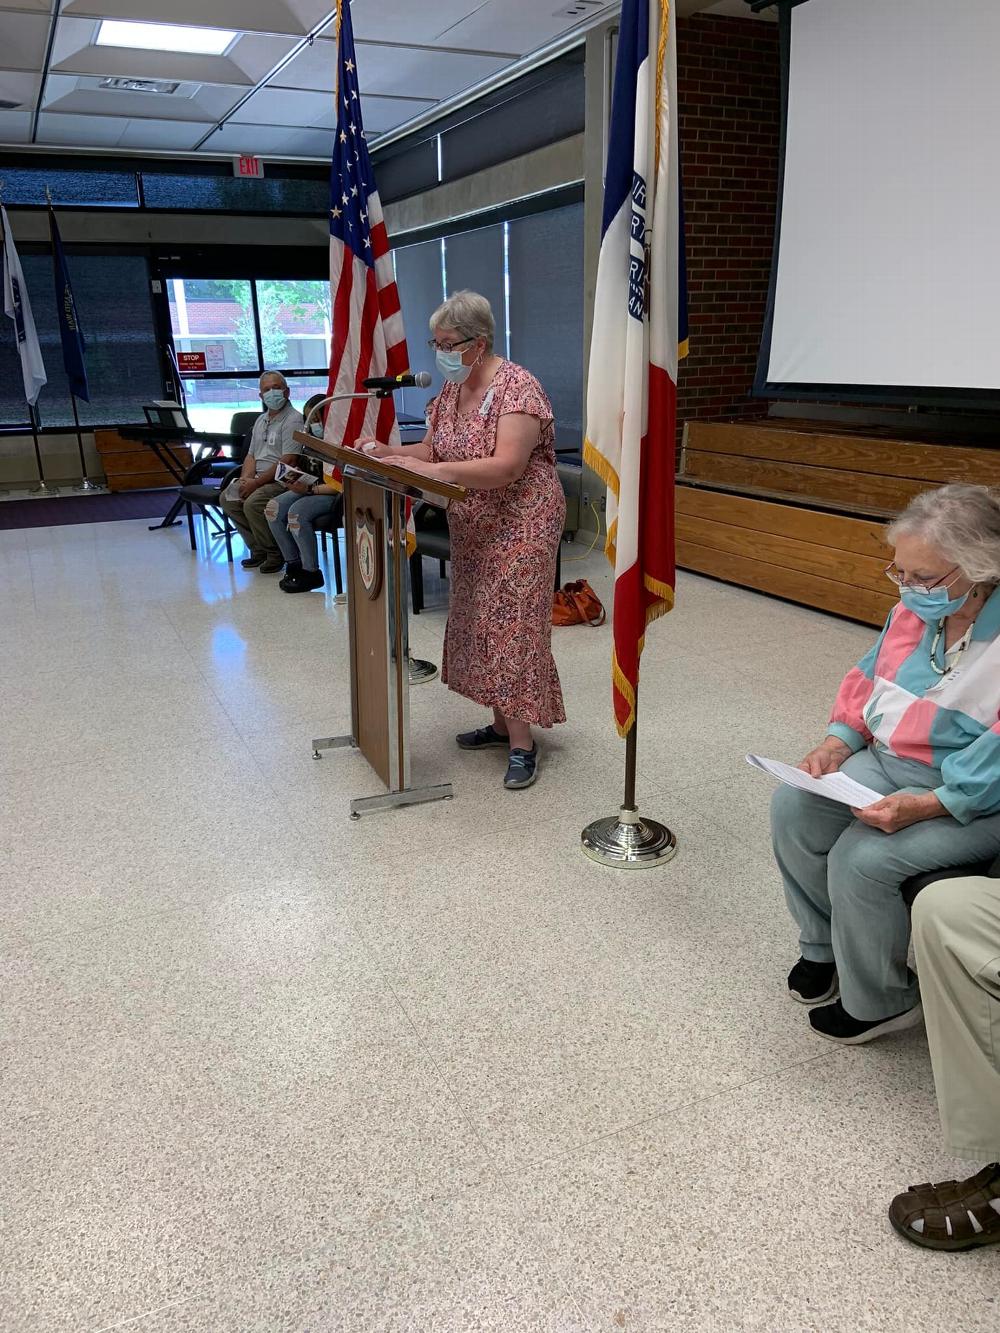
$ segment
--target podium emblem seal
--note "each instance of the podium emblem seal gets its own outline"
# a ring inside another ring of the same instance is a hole
[[[369,599],[375,601],[381,590],[383,567],[383,550],[378,529],[380,525],[371,510],[362,511],[360,508],[355,510],[355,546],[359,572],[362,584]]]

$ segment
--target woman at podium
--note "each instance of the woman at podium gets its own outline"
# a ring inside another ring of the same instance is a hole
[[[551,649],[551,619],[557,555],[565,520],[565,499],[556,469],[553,413],[547,396],[530,372],[493,353],[495,321],[486,297],[462,290],[445,301],[430,318],[431,345],[445,383],[434,404],[427,434],[421,444],[394,450],[380,444],[368,449],[377,456],[400,458],[418,474],[461,485],[472,493],[449,508],[451,566],[450,601],[441,677],[452,690],[493,711],[491,721],[459,735],[456,742],[467,751],[500,748],[509,751],[504,786],[515,790],[533,785],[539,772],[539,750],[531,731],[565,721],[561,688]]]

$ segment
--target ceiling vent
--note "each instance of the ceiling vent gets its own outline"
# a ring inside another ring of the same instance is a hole
[[[22,105],[20,102],[0,98],[0,110],[13,110]]]
[[[164,95],[174,94],[180,86],[179,82],[122,77],[108,77],[100,80],[98,86],[103,89]]]
[[[562,18],[566,17],[573,18],[591,16],[605,5],[606,0],[571,0],[571,2],[554,12],[554,17]]]

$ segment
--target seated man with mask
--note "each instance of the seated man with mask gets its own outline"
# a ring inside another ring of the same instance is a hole
[[[250,445],[238,480],[227,487],[220,501],[223,509],[238,530],[249,550],[249,555],[241,562],[244,568],[259,568],[262,573],[274,573],[283,569],[285,561],[270,529],[264,510],[270,498],[284,493],[284,488],[274,482],[276,466],[283,456],[295,451],[294,433],[302,428],[303,416],[290,405],[288,383],[280,372],[266,372],[260,377],[259,388],[264,411],[254,425]]]

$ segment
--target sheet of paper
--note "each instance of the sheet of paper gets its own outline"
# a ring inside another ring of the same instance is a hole
[[[882,794],[860,784],[842,772],[827,774],[820,778],[814,778],[800,769],[779,761],[769,760],[749,753],[746,757],[748,763],[784,783],[855,808],[863,808],[882,799]]]

